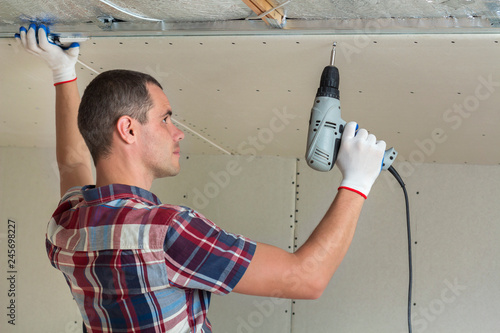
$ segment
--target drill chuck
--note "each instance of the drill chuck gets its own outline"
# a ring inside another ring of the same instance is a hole
[[[330,66],[326,66],[323,71],[321,77],[320,81],[320,85],[317,91],[316,97],[329,97],[339,99],[339,84],[340,78],[338,68],[332,65]]]

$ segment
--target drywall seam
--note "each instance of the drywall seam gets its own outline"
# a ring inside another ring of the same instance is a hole
[[[178,124],[184,128],[185,128],[202,139],[215,147],[223,152],[228,155],[232,155],[231,153],[213,142],[197,132],[193,130],[189,127],[178,121],[173,118],[172,119],[173,121]]]
[[[297,230],[298,218],[297,220],[298,207],[297,203],[299,199],[299,184],[298,182],[300,173],[299,172],[299,165],[300,159],[297,158],[295,164],[295,173],[294,177],[295,191],[294,216],[294,228],[292,244],[292,252],[295,252],[298,248],[297,241],[298,239]],[[294,332],[293,331],[293,324],[294,320],[293,320],[295,313],[295,305],[296,301],[292,299],[290,306],[290,333]]]

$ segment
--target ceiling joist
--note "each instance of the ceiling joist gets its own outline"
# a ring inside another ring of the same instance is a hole
[[[241,0],[258,16],[255,18],[261,18],[268,25],[275,28],[283,28],[285,24],[286,18],[284,11],[281,7],[290,1],[286,1],[285,3],[279,4],[273,0]]]

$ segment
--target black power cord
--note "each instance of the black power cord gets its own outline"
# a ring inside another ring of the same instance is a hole
[[[407,231],[408,245],[408,255],[409,273],[408,296],[408,306],[407,310],[408,314],[408,332],[411,333],[412,331],[411,319],[412,293],[412,263],[411,240],[410,216],[409,209],[409,201],[405,185],[402,179],[395,169],[391,165],[388,170],[396,179],[402,187],[404,193],[406,206]]]

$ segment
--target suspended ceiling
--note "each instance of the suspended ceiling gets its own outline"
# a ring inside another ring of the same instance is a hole
[[[155,2],[114,1],[119,11],[101,1],[0,1],[0,53],[0,101],[0,146],[41,147],[54,145],[54,99],[50,73],[41,61],[25,53],[11,36],[21,24],[35,20],[52,21],[52,31],[70,39],[79,34],[89,39],[82,43],[77,73],[81,92],[97,73],[114,68],[126,68],[148,72],[160,80],[174,108],[175,119],[186,134],[182,147],[184,154],[248,154],[303,157],[310,111],[323,67],[328,64],[332,42],[337,41],[336,65],[340,68],[342,116],[346,121],[355,120],[399,151],[399,161],[448,163],[499,164],[500,82],[500,35],[497,30],[498,1],[419,1],[403,4],[398,1],[366,1],[353,3],[349,1],[293,1],[284,6],[287,18],[283,28],[270,27],[260,20],[243,20],[256,15],[241,1],[198,1],[194,6],[187,1]],[[115,21],[106,23],[97,18],[104,16]],[[123,9],[135,15],[124,14]]]

